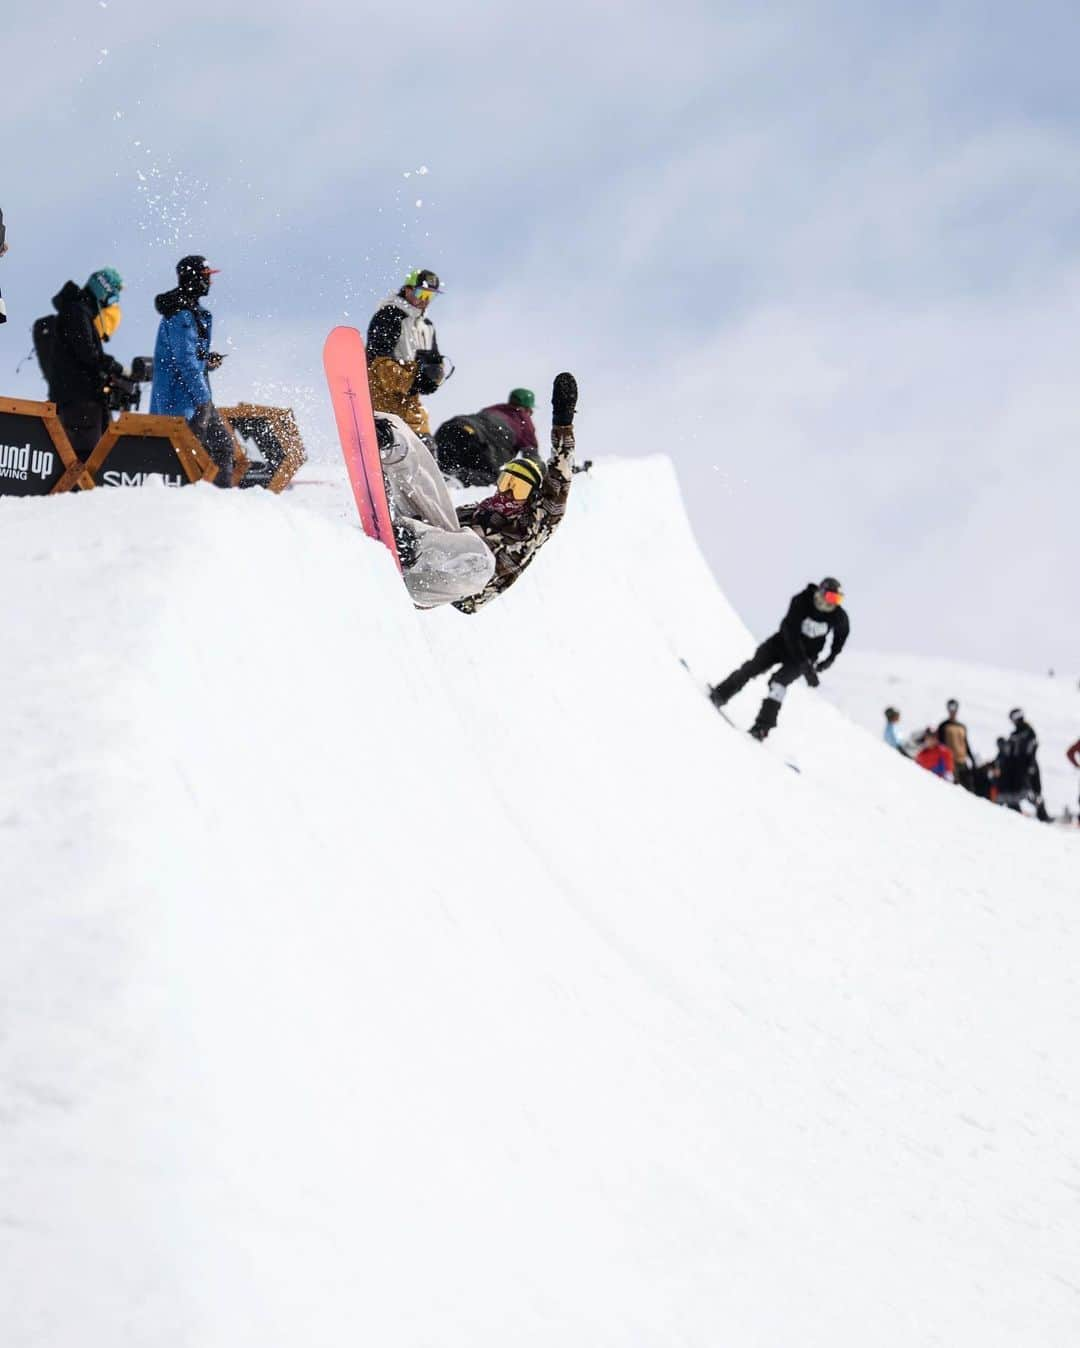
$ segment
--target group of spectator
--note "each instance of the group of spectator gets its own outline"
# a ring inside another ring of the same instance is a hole
[[[946,718],[936,727],[926,726],[904,739],[899,732],[900,712],[892,706],[885,708],[884,741],[934,774],[959,785],[976,795],[1018,812],[1025,801],[1033,805],[1038,819],[1044,822],[1051,821],[1043,799],[1041,774],[1038,761],[1039,738],[1020,707],[1015,707],[1009,713],[1011,729],[1008,735],[997,737],[995,756],[980,760],[971,746],[967,727],[959,718],[959,702],[951,698],[946,704]],[[1080,769],[1080,743],[1080,739],[1067,752],[1068,760]]]
[[[93,272],[83,285],[68,279],[53,298],[53,312],[33,324],[35,351],[59,418],[78,457],[87,460],[110,423],[112,412],[138,404],[137,383],[152,379],[150,413],[184,417],[218,469],[216,485],[230,486],[235,440],[214,406],[209,377],[225,358],[211,349],[212,316],[203,302],[216,272],[202,255],[188,255],[176,265],[177,286],[156,296],[155,305],[160,317],[153,360],[137,360],[129,371],[105,350],[123,321],[120,299],[125,283],[116,267],[103,267]],[[6,244],[0,216],[0,245]]]

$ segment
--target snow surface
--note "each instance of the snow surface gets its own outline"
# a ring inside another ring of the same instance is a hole
[[[818,695],[794,689],[776,735],[762,747],[724,725],[677,660],[715,680],[753,644],[714,584],[691,537],[668,462],[605,463],[576,481],[566,525],[514,591],[475,617],[412,610],[386,553],[360,535],[339,475],[278,497],[195,488],[0,501],[5,579],[0,984],[0,1338],[5,1348],[429,1348],[567,1344],[590,1348],[1072,1347],[1080,1341],[1077,840],[971,799],[892,755]],[[760,685],[733,705],[746,725]]]
[[[1063,671],[1038,675],[947,660],[904,655],[889,655],[847,650],[835,668],[822,678],[823,695],[880,739],[884,729],[884,707],[894,704],[902,713],[900,729],[905,738],[920,728],[937,725],[947,717],[945,703],[952,696],[960,702],[959,719],[967,723],[971,745],[981,761],[995,757],[997,738],[1011,733],[1008,710],[1019,705],[1038,734],[1040,744],[1038,758],[1047,808],[1059,819],[1067,808],[1075,821],[1080,776],[1065,757],[1065,750],[1080,738],[1080,682],[1075,675]]]

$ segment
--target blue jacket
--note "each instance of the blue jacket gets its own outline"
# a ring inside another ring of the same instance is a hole
[[[154,354],[154,370],[150,408],[151,414],[178,415],[190,419],[200,405],[212,401],[207,374],[207,359],[210,350],[212,315],[199,305],[194,308],[180,307],[173,298],[178,292],[173,291],[157,297],[157,308],[163,315],[159,325]]]

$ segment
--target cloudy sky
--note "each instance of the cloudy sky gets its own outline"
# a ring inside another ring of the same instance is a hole
[[[413,264],[435,267],[449,288],[432,312],[457,374],[429,403],[435,421],[496,399],[517,383],[543,390],[558,369],[574,369],[583,388],[579,443],[584,454],[668,453],[676,464],[697,534],[717,576],[756,632],[767,634],[794,588],[829,571],[841,576],[860,645],[1080,672],[1078,604],[1080,217],[1080,7],[1070,2],[897,4],[881,0],[734,3],[460,0],[381,7],[350,0],[188,0],[174,7],[138,0],[7,0],[0,194],[12,248],[0,271],[11,320],[0,332],[0,392],[41,397],[32,368],[13,374],[33,320],[65,279],[115,264],[128,281],[116,355],[153,350],[153,294],[170,286],[177,257],[198,250],[223,269],[212,294],[217,345],[231,354],[217,383],[219,401],[252,396],[292,403],[317,454],[333,451],[319,365],[322,336],[338,321],[365,326],[372,307]]]

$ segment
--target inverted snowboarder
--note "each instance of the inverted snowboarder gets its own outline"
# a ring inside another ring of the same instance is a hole
[[[553,384],[552,453],[546,465],[524,455],[503,466],[493,495],[480,502],[456,509],[434,458],[420,437],[398,416],[376,413],[374,420],[403,577],[413,602],[424,609],[451,602],[464,613],[473,613],[515,582],[553,533],[564,515],[573,472],[574,437],[572,425],[578,392],[572,375],[560,374]]]
[[[802,677],[812,687],[818,687],[819,674],[831,666],[847,641],[850,629],[849,618],[842,606],[843,594],[839,581],[830,576],[817,585],[811,583],[793,597],[777,632],[759,646],[752,657],[720,683],[710,688],[710,700],[720,709],[752,679],[774,668],[766,695],[749,734],[763,741],[777,723],[779,712],[788,687]],[[828,658],[820,660],[825,641],[831,634],[831,647]]]

